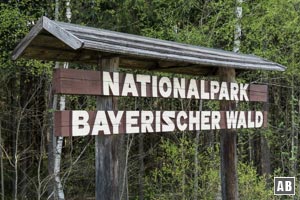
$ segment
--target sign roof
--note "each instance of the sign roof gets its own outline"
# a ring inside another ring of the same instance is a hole
[[[216,72],[218,67],[226,67],[244,70],[267,70],[284,71],[285,67],[279,64],[269,61],[257,56],[236,53],[232,52],[174,42],[112,31],[66,23],[51,20],[46,17],[42,17],[27,35],[18,45],[13,52],[12,59],[15,60],[20,57],[44,60],[59,61],[77,62],[97,64],[100,58],[107,58],[117,56],[120,58],[120,67],[124,67],[150,70],[198,75],[210,75]]]

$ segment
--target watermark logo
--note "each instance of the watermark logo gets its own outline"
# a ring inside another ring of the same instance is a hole
[[[274,195],[295,195],[295,177],[274,177]]]

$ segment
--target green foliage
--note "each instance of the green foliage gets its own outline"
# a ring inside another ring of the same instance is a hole
[[[258,176],[258,175],[254,167],[241,162],[240,161],[238,167],[239,187],[239,191],[240,199],[247,200],[268,200],[273,198],[273,189],[271,188],[267,188],[266,181],[267,183],[267,181],[266,177],[262,176]]]
[[[260,151],[259,141],[261,137],[265,137],[270,149],[270,165],[274,175],[286,176],[294,172],[292,164],[300,165],[298,157],[291,157],[298,152],[298,145],[290,143],[297,140],[296,134],[299,130],[300,68],[300,25],[300,5],[298,0],[252,0],[243,2],[241,52],[258,55],[288,67],[286,72],[248,72],[239,74],[238,81],[269,84],[269,128],[259,130],[239,130],[238,151],[239,161],[239,189],[240,199],[273,199],[272,190],[266,186],[266,178],[261,175]],[[187,0],[155,0],[151,1],[139,0],[99,0],[87,1],[71,1],[72,22],[85,25],[191,44],[228,50],[232,50],[235,22],[235,0]],[[45,15],[53,19],[55,1],[23,0],[11,0],[6,3],[0,3],[0,85],[0,111],[5,119],[3,131],[4,146],[11,157],[14,143],[16,115],[28,99],[28,95],[36,88],[40,89],[29,105],[27,118],[22,121],[20,149],[28,149],[31,154],[20,154],[22,159],[30,158],[33,170],[27,172],[26,177],[32,182],[28,187],[29,198],[35,199],[35,185],[38,179],[36,157],[45,155],[47,149],[39,150],[46,140],[46,134],[40,130],[47,132],[48,119],[46,114],[54,110],[47,110],[49,85],[53,63],[46,63],[35,60],[21,60],[14,62],[10,59],[12,51],[40,16]],[[214,199],[219,192],[219,137],[213,138],[213,146],[206,147],[204,133],[201,133],[199,146],[195,148],[195,134],[187,133],[174,133],[170,136],[152,135],[145,140],[145,151],[148,153],[145,160],[145,198],[150,199],[188,199],[195,194],[199,199]],[[94,154],[93,149],[89,148],[82,161],[72,168],[69,180],[64,184],[67,197],[76,196],[77,191],[83,194],[82,199],[93,195],[94,180],[89,180],[94,172],[93,164]],[[198,109],[198,102],[147,98],[142,99],[126,97],[119,99],[119,108],[130,110],[142,107],[150,110],[169,109]],[[96,97],[67,96],[67,109],[95,110]],[[76,146],[86,144],[86,138],[76,140],[66,140],[65,159],[62,170],[65,175],[70,168],[73,154],[79,155],[81,150]],[[137,197],[136,187],[137,153],[137,146],[130,150],[129,174],[136,173],[128,178],[130,195]],[[239,110],[262,110],[266,105],[247,103],[239,103]],[[203,101],[203,110],[219,110],[219,104],[215,101]],[[59,19],[65,22],[65,1],[59,1]],[[95,67],[70,64],[70,68],[95,69]],[[10,186],[13,175],[5,173],[6,181]],[[194,160],[197,149],[199,163],[196,167]],[[47,168],[44,163],[42,177],[46,176]],[[198,170],[199,177],[195,177],[194,173]],[[6,195],[13,190],[8,187]],[[198,180],[198,189],[193,188]],[[25,139],[30,135],[30,143]],[[10,170],[11,165],[4,164]],[[85,191],[84,185],[89,185]]]
[[[0,44],[2,51],[1,49],[0,62],[0,68],[3,69],[7,68],[11,68],[13,64],[10,58],[11,57],[11,53],[13,49],[24,35],[28,32],[28,28],[26,26],[26,20],[23,15],[19,13],[18,9],[13,8],[5,4],[0,4],[0,20],[1,18],[0,25]]]
[[[33,60],[26,61],[22,60],[14,62],[11,59],[13,49],[15,48],[20,41],[28,32],[30,27],[30,23],[32,23],[35,18],[33,16],[29,16],[25,15],[21,12],[20,13],[20,8],[5,4],[1,3],[0,6],[0,44],[1,48],[0,61],[0,70],[3,70],[3,73],[14,73],[20,68],[17,66],[27,67],[29,71],[33,74],[39,75],[43,73],[50,73],[50,65],[44,65],[41,61]],[[25,5],[24,2],[21,3]]]
[[[147,199],[160,199],[160,200],[173,198],[176,199],[190,199],[195,195],[199,198],[210,200],[215,199],[219,192],[220,179],[219,175],[220,171],[219,160],[218,151],[217,147],[209,147],[198,152],[199,165],[195,166],[194,157],[196,152],[195,141],[181,136],[179,143],[168,139],[162,139],[159,148],[160,154],[153,162],[158,164],[158,167],[151,171],[149,175],[146,178],[146,195]],[[267,188],[267,182],[266,177],[258,175],[255,168],[240,161],[238,166],[239,188],[240,199],[251,200],[268,200],[273,198],[273,192],[272,188]],[[199,184],[195,194],[194,185],[197,178]],[[197,168],[199,175],[195,178],[194,173]]]
[[[210,159],[218,152],[214,152],[214,148],[209,148],[198,153],[199,164],[195,167],[194,159],[196,148],[195,143],[192,139],[188,139],[184,136],[179,138],[178,143],[169,139],[162,138],[159,148],[160,155],[153,161],[159,166],[151,171],[149,175],[146,178],[146,199],[168,199],[172,198],[179,199],[189,199],[196,194],[199,199],[214,199],[215,194],[218,192],[219,178],[219,162],[218,158],[214,159]],[[199,183],[198,187],[195,194],[194,186],[196,180]],[[194,173],[197,168],[199,176],[195,177]],[[188,132],[183,134],[189,134]]]
[[[141,33],[147,36],[192,44],[225,49],[230,50],[232,49],[233,41],[233,35],[235,19],[234,14],[234,1],[196,1],[193,0],[189,1],[153,1],[146,10],[149,10],[148,16],[145,20],[147,26],[141,29]]]

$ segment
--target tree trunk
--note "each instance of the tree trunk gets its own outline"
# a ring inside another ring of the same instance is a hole
[[[264,134],[260,133],[260,146],[261,156],[260,158],[261,174],[266,176],[267,180],[267,186],[270,187],[271,187],[271,183],[273,181],[270,179],[271,171],[270,151],[269,145],[267,140]],[[267,103],[264,104],[264,109],[265,111],[269,111],[269,104]]]
[[[222,197],[223,200],[236,200],[240,198],[238,198],[237,163],[237,153],[236,148],[237,134],[236,130],[230,129],[231,130],[224,129],[220,130],[221,138],[220,137],[221,163],[221,175]],[[231,68],[219,68],[220,81],[235,82],[235,69]],[[221,101],[220,109],[226,111],[235,110],[236,104],[235,102],[227,101]]]
[[[297,174],[297,163],[298,145],[298,131],[295,131],[295,114],[294,97],[295,99],[294,92],[295,94],[294,87],[294,77],[292,74],[292,90],[291,113],[291,125],[292,129],[291,134],[292,138],[291,151],[291,163],[290,172],[290,176],[296,176]]]
[[[242,8],[241,4],[243,3],[243,0],[236,0],[236,5],[237,3],[236,10],[236,15],[237,23],[235,25],[234,42],[234,46],[233,51],[235,52],[239,52],[240,50],[240,40],[242,32],[241,25],[242,12]]]
[[[95,146],[96,152],[96,200],[113,200],[120,199],[120,196],[122,188],[122,171],[124,170],[122,158],[123,152],[124,135],[100,135],[96,137]],[[97,97],[97,110],[112,110],[117,109],[117,98],[113,97]],[[100,66],[102,70],[109,71],[117,71],[119,64],[119,58],[112,58],[110,59],[104,59],[100,60]]]
[[[251,134],[252,133],[248,133],[248,149],[249,163],[253,162],[254,158],[253,160],[253,138]]]
[[[220,146],[221,160],[221,177],[222,199],[225,200],[235,200],[239,199],[238,194],[238,189],[237,166],[237,149],[236,151],[237,143],[237,134],[236,130],[230,129],[232,130],[225,130],[220,131],[221,136],[220,137]],[[234,40],[234,44],[233,51],[238,53],[240,49],[241,27],[242,9],[241,5],[244,0],[236,0],[237,5],[236,8],[236,14],[237,22],[235,25]],[[219,68],[219,73],[220,81],[235,82],[235,69],[231,68]],[[221,110],[228,111],[235,110],[236,106],[236,102],[226,101],[222,101],[220,105]]]
[[[50,127],[48,134],[47,140],[48,162],[48,172],[50,180],[47,188],[48,196],[48,200],[52,200],[54,196],[55,188],[54,180],[52,177],[54,174],[54,163],[56,144],[56,138],[54,132],[55,132],[54,127],[54,113],[51,113],[49,117],[49,121]],[[52,94],[50,98],[49,108],[52,108],[53,111],[57,110],[57,96],[58,95],[54,94],[52,99]],[[57,20],[59,19],[59,0],[55,0],[55,13],[54,19]],[[55,68],[59,68],[59,62],[55,62]]]
[[[54,167],[55,185],[56,190],[55,188],[56,193],[55,195],[55,199],[62,200],[66,199],[64,197],[64,195],[63,188],[60,177],[60,168],[61,158],[63,142],[63,137],[58,137],[56,147],[55,158]]]
[[[57,198],[59,200],[65,200],[63,188],[61,181],[60,174],[60,170],[61,158],[63,143],[63,137],[61,137],[61,136],[56,138],[57,144],[56,142],[54,157],[54,169],[53,167],[54,172],[55,190],[55,198]],[[61,94],[59,102],[60,106],[60,111],[66,110],[65,109],[65,96]],[[68,63],[64,63],[64,68],[68,68]]]
[[[54,115],[55,114],[51,113],[49,119],[50,128],[49,130],[47,140],[48,138],[48,144],[47,148],[48,152],[48,172],[50,180],[49,183],[47,190],[48,190],[48,195],[49,197],[54,195],[55,187],[54,183],[54,179],[52,177],[54,174],[54,163],[56,144],[56,138],[54,135],[54,125],[53,127],[54,119]],[[53,95],[53,98],[51,98],[51,101],[49,107],[53,109],[51,110],[57,110],[57,95]],[[49,200],[53,199],[54,198],[49,198]]]
[[[198,158],[198,150],[199,146],[200,134],[201,133],[200,130],[198,131],[196,131],[195,146],[195,153],[194,160],[195,164],[194,179],[194,200],[197,200],[198,198],[198,189],[199,185],[198,181],[199,175],[198,167],[199,163]],[[199,110],[201,113],[202,109],[202,99],[200,99],[199,102]],[[210,131],[209,134],[212,134]]]
[[[139,170],[139,200],[143,200],[144,198],[144,153],[145,155],[144,150],[144,134],[139,134],[139,161],[140,165]]]
[[[270,158],[270,151],[268,143],[264,135],[261,135],[260,139],[261,155],[261,171],[262,175],[266,175],[268,178],[271,173]]]
[[[53,167],[54,176],[55,188],[54,186],[55,200],[56,198],[59,200],[63,200],[66,198],[65,197],[61,180],[60,175],[60,170],[61,158],[63,143],[63,137],[59,137],[55,139],[56,143],[54,155],[54,169]],[[68,22],[71,22],[71,15],[70,0],[65,1],[66,9],[66,17]],[[61,94],[59,102],[60,106],[60,111],[66,110],[65,109],[65,104],[66,98],[63,94],[62,96]],[[59,0],[56,0],[55,15],[55,19],[58,20],[59,12]],[[66,62],[63,64],[63,68],[68,68],[69,64],[70,63]],[[57,62],[56,64],[56,68],[58,68],[60,64]],[[54,133],[53,131],[53,136],[51,137],[54,137]]]

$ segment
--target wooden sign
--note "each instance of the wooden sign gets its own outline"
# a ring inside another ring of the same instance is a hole
[[[53,79],[53,92],[59,94],[77,94],[109,96],[123,96],[146,97],[180,98],[187,99],[196,98],[194,99],[215,100],[246,101],[267,102],[267,86],[265,85],[234,83],[199,80],[193,79],[161,77],[148,75],[135,74],[100,71],[93,71],[69,69],[55,69]]]
[[[59,111],[55,112],[55,132],[56,136],[77,136],[96,135],[105,134],[103,135],[119,134],[164,132],[183,131],[209,130],[228,129],[255,128],[267,127],[267,112],[255,111],[91,111],[75,110],[73,111]]]
[[[266,85],[261,85],[242,83],[235,83],[190,79],[171,77],[173,78],[138,74],[98,71],[92,71],[69,69],[56,69],[54,72],[53,89],[54,93],[63,94],[79,94],[105,96],[123,96],[146,97],[178,98],[185,99],[225,100],[232,101],[255,101],[266,102],[268,94]],[[183,131],[211,130],[224,129],[258,128],[267,126],[267,112],[257,111],[150,111],[91,111],[78,110],[74,111],[57,111],[55,114],[55,132],[56,136],[70,136],[103,135],[130,133],[145,133]]]

